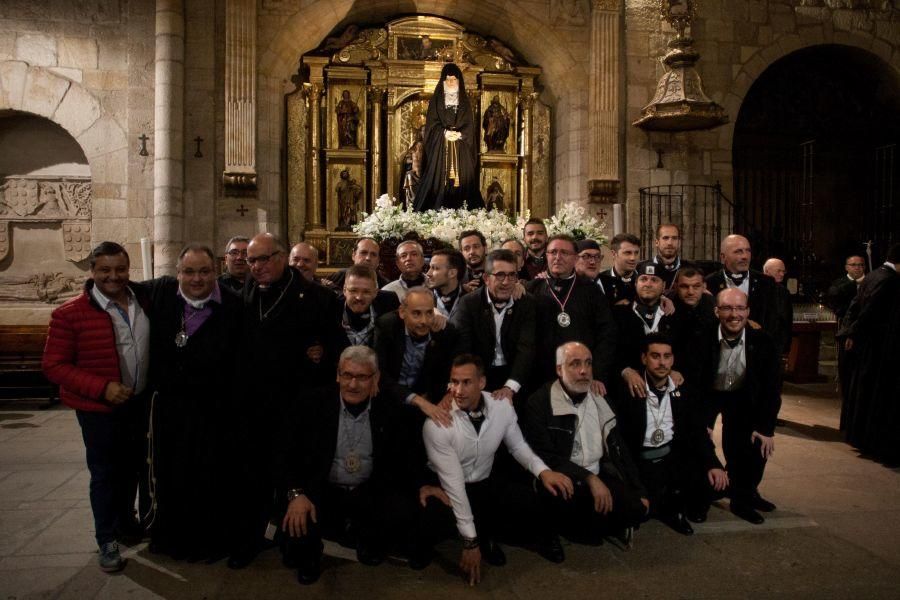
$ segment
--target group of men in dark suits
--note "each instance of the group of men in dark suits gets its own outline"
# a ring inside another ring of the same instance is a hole
[[[400,243],[395,254],[401,278],[387,284],[377,275],[378,242],[361,238],[353,253],[353,265],[322,282],[311,268],[292,268],[286,246],[270,234],[228,240],[225,274],[210,279],[211,250],[192,245],[183,252],[178,279],[158,288],[159,308],[149,310],[154,347],[166,359],[151,384],[161,399],[152,434],[173,436],[154,458],[156,468],[189,475],[209,466],[209,449],[179,472],[177,449],[185,445],[204,410],[219,410],[233,417],[211,444],[227,462],[234,490],[222,507],[230,515],[227,536],[205,525],[191,530],[189,521],[210,525],[215,515],[177,511],[177,481],[161,471],[153,547],[177,558],[214,559],[227,552],[231,568],[245,567],[260,549],[267,523],[302,584],[318,579],[323,537],[354,547],[361,563],[376,565],[392,552],[405,555],[414,569],[430,564],[435,543],[454,531],[463,539],[460,567],[473,585],[481,578],[481,563],[505,564],[500,539],[529,544],[551,562],[565,560],[560,534],[592,544],[610,534],[629,544],[635,527],[652,515],[686,536],[694,532],[690,522],[703,522],[711,501],[730,493],[733,514],[757,524],[774,506],[757,493],[766,460],[774,450],[774,425],[780,402],[777,385],[781,324],[769,299],[770,279],[749,270],[749,247],[741,236],[729,236],[721,246],[725,271],[707,276],[679,257],[679,228],[669,224],[657,230],[657,257],[638,264],[639,239],[625,234],[613,239],[615,263],[607,273],[599,272],[599,244],[548,234],[542,222],[532,219],[524,227],[525,244],[512,240],[488,253],[484,236],[473,230],[461,233],[458,248],[436,251],[427,269],[423,247],[413,239]],[[218,404],[203,406],[191,385],[198,376],[217,379]],[[186,531],[215,531],[215,548],[185,548],[179,535]],[[717,459],[710,431],[721,413],[726,468]],[[215,490],[208,476],[190,489],[198,499]],[[188,323],[196,312],[213,307],[198,329]],[[197,407],[188,415],[176,399],[189,396]],[[200,343],[214,360],[206,362],[192,352]],[[204,286],[191,288],[201,270]],[[245,376],[228,378],[232,369],[241,369]]]

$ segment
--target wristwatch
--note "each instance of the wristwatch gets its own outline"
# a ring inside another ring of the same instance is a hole
[[[462,537],[463,547],[464,549],[469,550],[474,549],[479,547],[479,541],[477,537],[467,538],[469,537]]]
[[[288,504],[296,498],[300,496],[305,494],[305,491],[301,488],[294,488],[289,490],[288,490],[286,495]]]

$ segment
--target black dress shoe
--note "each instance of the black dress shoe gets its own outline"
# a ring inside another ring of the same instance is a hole
[[[752,508],[748,506],[740,504],[735,504],[732,500],[730,509],[733,514],[738,517],[753,524],[761,524],[764,522],[764,518]]]
[[[357,544],[356,555],[358,561],[362,564],[369,566],[379,566],[384,560],[384,555],[381,553],[369,547],[362,544]]]
[[[505,554],[499,544],[493,541],[489,541],[481,545],[481,553],[486,562],[494,566],[504,566],[507,562]]]
[[[297,573],[298,582],[303,585],[310,585],[314,583],[319,579],[320,573],[320,562],[318,558],[313,560],[305,560],[300,562]]]
[[[702,523],[706,522],[708,514],[708,509],[694,509],[696,510],[691,510],[686,513],[686,518],[690,521],[694,523]]]
[[[694,531],[684,514],[680,513],[677,513],[666,518],[664,521],[667,525],[675,531],[683,535],[689,536],[694,534]]]
[[[751,503],[752,508],[758,511],[765,512],[771,512],[777,509],[775,504],[761,497],[761,496],[757,494],[751,499]]]
[[[548,561],[559,564],[565,561],[565,554],[559,537],[554,535],[549,539],[543,542],[538,545],[538,553]]]

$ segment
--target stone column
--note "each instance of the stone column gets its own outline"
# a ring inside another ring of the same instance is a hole
[[[225,92],[225,168],[223,180],[227,190],[255,190],[257,185],[256,158],[256,7],[256,0],[227,0],[226,11]]]
[[[153,222],[154,260],[154,276],[174,274],[178,255],[184,243],[183,161],[184,91],[184,13],[183,0],[156,0],[155,65],[154,190]]]
[[[620,79],[620,0],[593,0],[592,9],[589,96],[590,130],[589,175],[588,188],[591,201],[614,202],[618,194],[619,180],[619,113]]]

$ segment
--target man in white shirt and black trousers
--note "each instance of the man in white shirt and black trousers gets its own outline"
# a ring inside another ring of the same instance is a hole
[[[409,564],[414,568],[423,568],[429,564],[433,547],[453,520],[464,544],[459,566],[470,586],[480,582],[482,558],[494,566],[503,566],[507,560],[495,537],[505,515],[530,512],[529,526],[537,531],[539,542],[559,544],[558,539],[547,539],[552,533],[549,520],[541,517],[533,494],[517,493],[509,488],[512,484],[490,475],[495,454],[502,441],[516,461],[537,478],[550,495],[569,498],[573,491],[572,481],[565,475],[551,470],[528,446],[518,426],[516,414],[510,402],[494,398],[484,391],[486,382],[482,360],[475,355],[463,354],[454,358],[450,380],[450,392],[453,398],[450,427],[443,427],[428,419],[422,429],[429,469],[437,475],[440,485],[423,485],[420,490],[420,501],[423,508],[418,529],[419,541]],[[524,501],[532,506],[517,505]]]
[[[644,337],[640,353],[641,367],[639,373],[645,392],[642,397],[632,398],[630,391],[623,390],[617,397],[614,407],[625,440],[638,466],[642,482],[648,490],[652,514],[682,535],[690,535],[694,532],[686,516],[707,509],[711,497],[723,494],[728,484],[728,477],[716,455],[714,445],[704,426],[701,411],[696,409],[699,398],[689,386],[676,386],[671,376],[674,359],[671,340],[665,334],[651,333]]]

